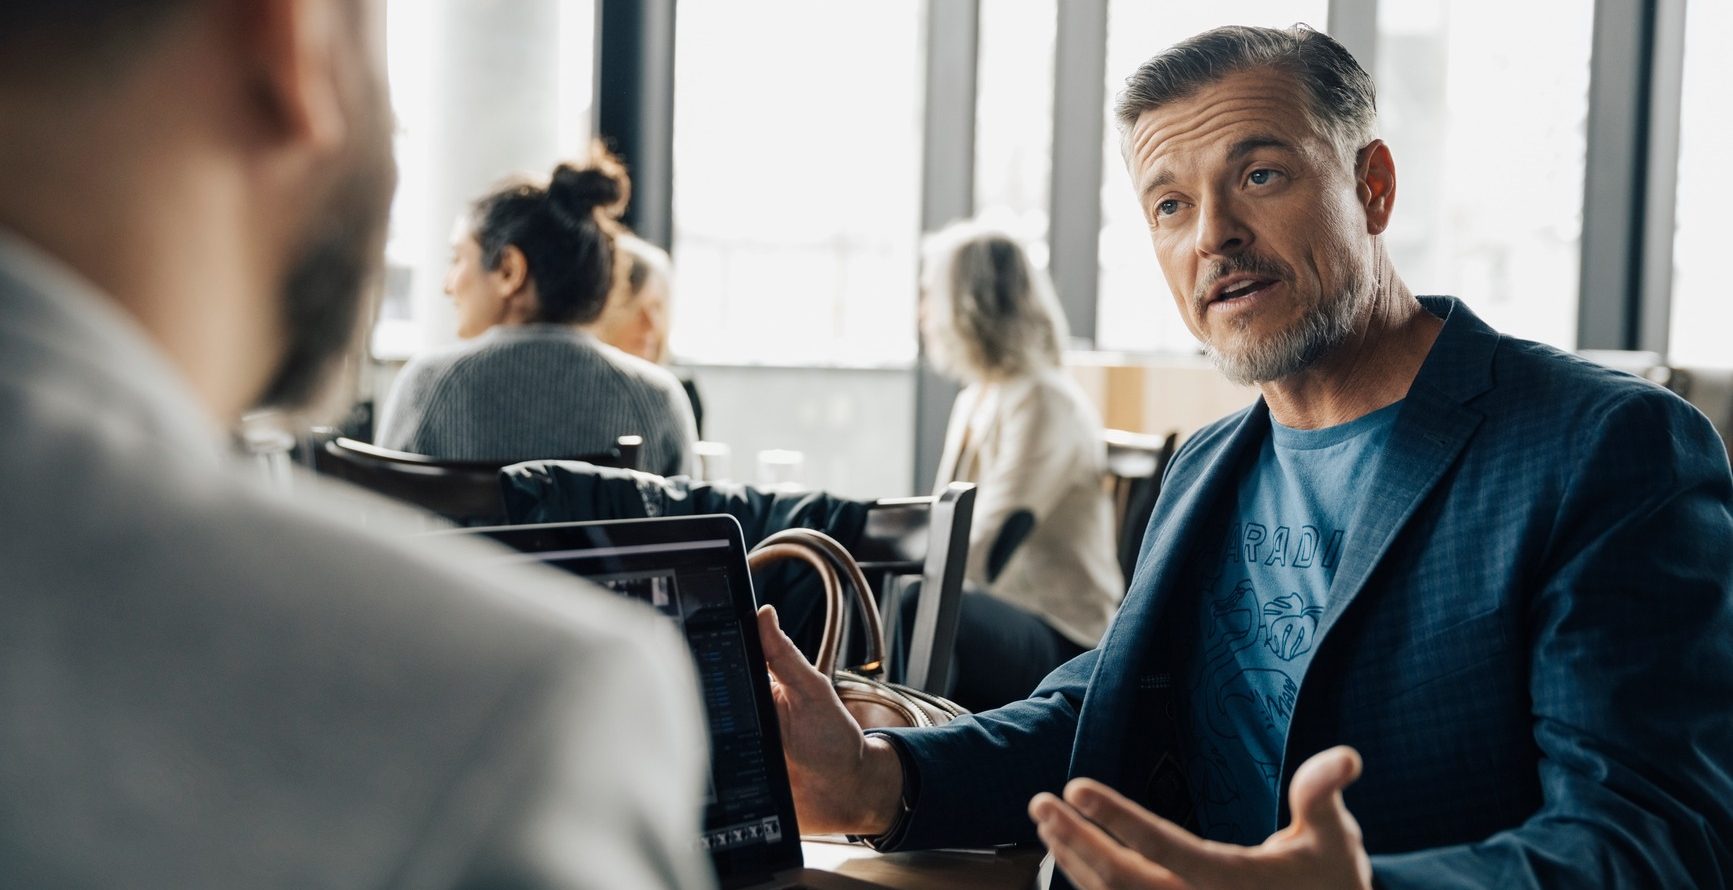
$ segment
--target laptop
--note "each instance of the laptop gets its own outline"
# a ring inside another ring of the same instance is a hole
[[[712,765],[700,845],[707,850],[724,890],[885,890],[881,885],[805,867],[777,718],[755,619],[756,606],[741,529],[732,515],[699,516],[467,529],[445,533],[483,535],[521,552],[501,557],[503,561],[536,561],[562,568],[615,592],[649,604],[678,625],[693,651],[708,716]]]

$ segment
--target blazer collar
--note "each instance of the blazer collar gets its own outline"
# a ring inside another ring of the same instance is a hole
[[[1408,392],[1365,497],[1350,525],[1351,529],[1318,630],[1317,645],[1322,648],[1332,627],[1364,590],[1369,576],[1382,561],[1391,544],[1469,441],[1484,416],[1468,406],[1471,401],[1492,387],[1492,359],[1500,337],[1456,298],[1420,297],[1423,306],[1445,322]]]
[[[1212,545],[1205,534],[1208,516],[1230,498],[1247,462],[1269,433],[1269,410],[1261,398],[1222,428],[1220,445],[1204,445],[1166,480],[1125,600],[1103,640],[1088,691],[1073,758],[1073,773],[1103,775],[1117,763],[1119,742],[1124,736],[1125,707],[1148,665],[1149,651],[1169,599],[1186,593],[1183,587],[1198,548]],[[1359,595],[1398,533],[1468,441],[1482,417],[1466,404],[1492,387],[1492,359],[1500,336],[1454,297],[1419,297],[1422,306],[1445,322],[1412,385],[1353,528],[1358,530],[1346,548],[1319,631],[1319,646],[1345,610]]]

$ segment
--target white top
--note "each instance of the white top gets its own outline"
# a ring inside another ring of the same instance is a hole
[[[1011,380],[974,384],[961,391],[953,406],[936,486],[962,480],[977,484],[966,577],[985,590],[1039,614],[1058,631],[1081,646],[1093,647],[1099,640],[1125,591],[1115,552],[1111,508],[1103,487],[1106,459],[1100,416],[1074,382],[1056,368]],[[989,556],[1006,522],[1023,510],[1032,515],[1035,524],[996,577],[988,579]]]
[[[228,456],[221,432],[133,319],[46,255],[0,232],[0,688],[0,856],[7,886],[72,888],[543,887],[708,887],[708,867],[696,849],[706,757],[697,691],[684,643],[662,618],[556,572],[477,566],[493,549],[468,541],[429,546],[368,531],[341,520],[349,494],[306,480],[318,510],[261,490]]]

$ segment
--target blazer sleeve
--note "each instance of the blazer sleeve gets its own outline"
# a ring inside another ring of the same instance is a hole
[[[1633,393],[1612,404],[1595,423],[1586,424],[1573,477],[1561,501],[1550,550],[1530,612],[1531,695],[1544,805],[1522,825],[1474,844],[1373,857],[1376,886],[1391,888],[1727,887],[1733,879],[1733,590],[1733,490],[1723,445],[1706,421],[1684,402],[1657,389]]]
[[[543,676],[522,684],[517,698],[502,705],[500,717],[469,771],[454,782],[451,799],[405,871],[416,876],[390,885],[470,889],[510,887],[519,890],[603,890],[622,887],[700,890],[714,886],[710,868],[698,845],[708,756],[698,696],[686,647],[670,625],[634,626],[626,633],[581,641]],[[415,872],[452,856],[454,880]],[[470,788],[509,788],[484,807]],[[473,836],[461,823],[488,814]]]
[[[1098,655],[1090,650],[1055,670],[1027,699],[994,710],[959,718],[944,726],[922,729],[874,730],[902,748],[905,762],[913,765],[917,774],[912,785],[919,789],[909,819],[886,849],[928,849],[942,847],[975,847],[1031,841],[1036,839],[1034,824],[1025,816],[1029,798],[1041,791],[1059,792],[1067,779],[1080,706]]]

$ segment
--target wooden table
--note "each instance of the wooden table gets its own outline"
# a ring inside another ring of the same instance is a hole
[[[1000,850],[945,850],[882,854],[863,846],[808,838],[801,843],[807,867],[824,869],[899,890],[1027,890],[1034,887],[1044,850],[1037,847]]]

